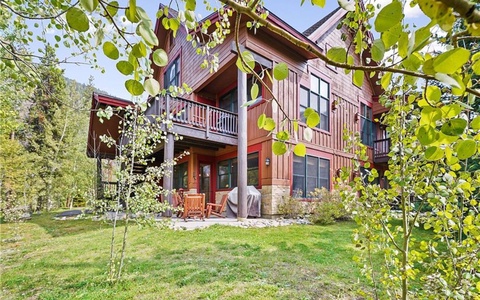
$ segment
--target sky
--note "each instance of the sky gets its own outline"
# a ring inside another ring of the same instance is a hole
[[[96,88],[107,92],[111,95],[126,99],[132,98],[126,90],[123,83],[128,78],[117,71],[115,66],[116,62],[105,57],[102,52],[97,54],[100,65],[104,67],[104,73],[87,65],[62,64],[61,67],[65,72],[65,76],[78,82],[83,83],[88,83],[90,76],[94,76],[94,84]],[[333,10],[338,7],[337,1],[328,0],[325,8],[310,5],[310,1],[306,0],[302,7],[299,0],[264,0],[265,7],[294,28],[301,32],[308,28]],[[155,14],[158,9],[159,3],[168,4],[171,0],[137,0],[137,4],[145,9],[155,23]],[[414,22],[422,22],[418,18],[421,14],[418,8],[406,10],[406,15],[407,21]],[[63,49],[59,49],[58,54],[59,60],[63,59],[62,55],[68,56],[67,51]],[[206,17],[207,13],[205,9],[199,9],[200,17]],[[201,5],[202,1],[197,1],[197,6]],[[389,2],[392,0],[382,0],[380,2]],[[78,57],[77,61],[82,59]],[[217,2],[214,0],[210,2]]]

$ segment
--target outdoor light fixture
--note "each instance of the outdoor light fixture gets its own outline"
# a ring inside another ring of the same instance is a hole
[[[266,166],[269,166],[270,164],[270,158],[266,158],[265,162]]]

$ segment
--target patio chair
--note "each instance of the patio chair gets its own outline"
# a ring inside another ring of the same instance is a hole
[[[221,199],[220,203],[216,204],[217,203],[207,203],[206,214],[206,218],[209,218],[211,214],[222,218],[226,218],[222,214],[226,207],[227,200],[228,198],[228,194],[224,194]]]
[[[205,204],[205,194],[185,194],[184,201],[182,218],[186,221],[187,218],[199,217],[200,219],[204,220]]]

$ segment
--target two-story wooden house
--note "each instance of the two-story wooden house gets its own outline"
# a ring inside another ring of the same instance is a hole
[[[374,114],[382,112],[376,100],[382,91],[372,78],[365,77],[362,87],[354,86],[351,74],[327,65],[313,54],[262,27],[254,31],[246,29],[244,20],[239,33],[242,48],[247,49],[254,55],[257,65],[271,70],[276,63],[285,62],[290,70],[287,80],[267,82],[288,118],[300,120],[299,139],[307,145],[307,156],[297,157],[291,152],[278,157],[272,153],[272,144],[276,139],[276,134],[268,135],[267,131],[258,129],[257,120],[260,114],[265,113],[279,124],[285,117],[279,108],[263,100],[270,97],[265,88],[261,88],[258,102],[248,108],[239,107],[237,86],[240,76],[236,65],[237,55],[232,34],[216,50],[220,63],[218,72],[213,73],[199,67],[203,60],[186,40],[187,31],[180,29],[174,39],[171,32],[164,29],[159,19],[156,29],[161,48],[167,51],[170,63],[162,68],[155,68],[155,77],[166,87],[186,82],[194,90],[191,94],[180,97],[156,97],[147,113],[160,114],[166,111],[182,112],[173,114],[174,131],[183,136],[183,140],[172,143],[172,149],[159,149],[155,156],[161,160],[170,155],[186,150],[190,153],[174,167],[174,174],[171,184],[173,188],[205,193],[208,202],[220,201],[222,195],[238,185],[237,175],[239,134],[246,140],[246,160],[247,184],[255,186],[262,194],[262,215],[269,216],[277,214],[277,207],[283,196],[293,195],[300,198],[307,198],[310,192],[319,187],[332,188],[334,177],[343,166],[350,166],[353,154],[345,151],[346,143],[342,138],[344,129],[360,133],[363,142],[369,147],[371,162],[385,163],[385,160],[374,160],[373,151],[375,144],[382,150],[385,145],[376,141],[380,138],[385,138],[374,121]],[[344,47],[351,51],[358,63],[366,58],[356,55],[349,46],[352,36],[348,29],[337,29],[337,25],[346,16],[346,11],[338,8],[302,33],[297,31],[273,14],[269,14],[268,20],[319,50],[325,52],[331,47]],[[321,117],[320,123],[313,131],[313,138],[310,142],[302,140],[305,125],[302,121],[304,110],[308,107],[316,109]],[[92,112],[89,144],[90,148],[99,143],[97,126],[105,126],[94,120],[96,116]],[[247,119],[246,132],[238,131],[240,109],[246,109]],[[108,105],[106,98],[97,96],[96,105]],[[98,157],[108,157],[107,152],[97,151]],[[252,79],[247,75],[246,86],[250,86]],[[216,15],[207,16],[214,23]],[[290,143],[295,144],[293,138]]]

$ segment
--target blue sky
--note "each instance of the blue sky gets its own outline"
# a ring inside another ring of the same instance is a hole
[[[87,83],[90,76],[94,77],[94,82],[96,87],[107,92],[112,95],[130,100],[130,95],[125,89],[123,83],[127,78],[117,71],[115,65],[116,62],[104,57],[103,53],[97,53],[99,64],[105,67],[105,72],[101,73],[100,71],[84,65],[62,64],[61,66],[65,71],[66,77],[70,78],[82,83]],[[337,1],[328,0],[325,9],[310,5],[310,1],[306,0],[303,6],[300,6],[300,0],[290,0],[286,1],[274,0],[265,0],[265,7],[296,29],[301,32],[322,18],[333,10],[338,7]],[[160,0],[162,1],[148,0],[137,0],[137,4],[147,10],[153,20],[160,2],[168,5],[171,1]],[[413,21],[417,20],[418,11],[407,11],[405,16]],[[61,49],[58,52],[58,58],[63,60],[62,53],[68,53]],[[204,17],[207,15],[205,9],[198,12]],[[204,1],[197,1],[198,5]]]

